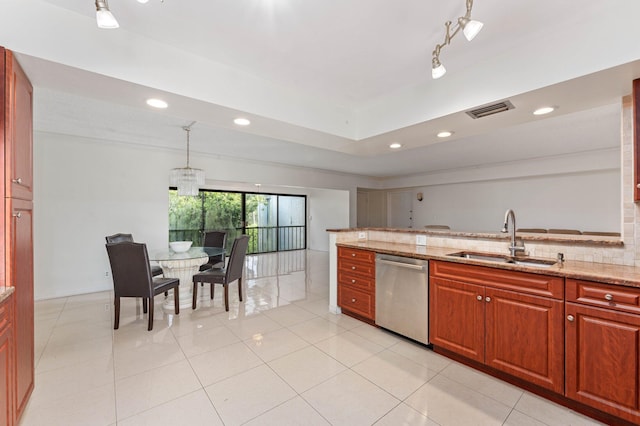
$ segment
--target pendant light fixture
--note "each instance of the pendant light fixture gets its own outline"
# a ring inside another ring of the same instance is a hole
[[[108,6],[107,0],[95,0],[96,12],[96,18],[98,27],[104,29],[114,29],[119,27],[117,20],[111,12]]]
[[[465,38],[469,41],[473,40],[483,27],[483,23],[471,19],[471,13],[473,5],[473,0],[466,0],[466,14],[458,19],[456,25],[452,28],[452,22],[450,21],[445,22],[446,31],[445,38],[442,44],[437,44],[433,52],[432,63],[432,78],[437,79],[443,76],[447,71],[440,61],[440,51],[444,46],[449,45],[454,36],[462,29]]]
[[[172,169],[170,173],[170,186],[177,186],[178,196],[198,196],[200,187],[205,184],[205,172],[201,169],[197,169],[189,167],[190,145],[190,135],[191,127],[196,123],[195,121],[187,126],[182,127],[187,136],[187,162],[186,167]]]

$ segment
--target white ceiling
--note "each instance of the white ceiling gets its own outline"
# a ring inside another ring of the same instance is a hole
[[[110,7],[121,26],[116,30],[96,29],[94,0],[12,0],[0,2],[0,44],[15,51],[35,87],[35,128],[41,130],[184,150],[184,125],[196,120],[192,135],[192,151],[379,177],[397,176],[609,148],[618,144],[620,97],[631,92],[631,80],[640,76],[640,28],[633,19],[640,14],[640,1],[628,0],[577,2],[566,0],[538,0],[534,2],[474,1],[473,17],[486,23],[481,33],[470,43],[460,34],[442,49],[441,59],[449,71],[441,80],[430,79],[431,50],[444,38],[444,21],[464,15],[465,0],[315,0],[151,0],[145,6],[133,0],[111,0]],[[517,107],[513,111],[473,121],[463,111],[507,98]],[[165,111],[150,110],[143,102],[149,96],[163,97],[171,106]],[[547,103],[560,108],[549,118],[532,117],[532,110]],[[240,115],[252,118],[252,125],[244,129],[232,124],[231,119]],[[456,132],[450,141],[440,142],[434,135],[443,128]],[[387,146],[397,140],[404,148],[392,153]]]

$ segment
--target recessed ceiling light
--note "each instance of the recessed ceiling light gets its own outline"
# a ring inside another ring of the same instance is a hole
[[[250,120],[245,118],[237,118],[233,120],[236,125],[245,126],[246,126],[250,124]]]
[[[537,109],[532,113],[535,115],[544,115],[553,112],[555,109],[555,107],[551,107],[550,106],[546,107],[542,107]]]
[[[138,2],[144,4],[148,2],[150,0],[137,0]]]
[[[399,143],[393,143],[389,145],[389,148],[394,149],[398,149],[402,147],[403,146]]]
[[[151,98],[146,100],[147,105],[157,108],[164,109],[168,107],[168,103],[164,101],[159,99],[153,98]]]
[[[454,133],[450,131],[442,131],[437,134],[437,137],[441,138],[445,138],[449,137]]]

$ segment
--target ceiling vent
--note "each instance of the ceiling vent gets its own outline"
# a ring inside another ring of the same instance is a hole
[[[467,111],[466,112],[471,118],[476,119],[507,111],[515,108],[510,101],[504,101],[498,103],[482,107]]]

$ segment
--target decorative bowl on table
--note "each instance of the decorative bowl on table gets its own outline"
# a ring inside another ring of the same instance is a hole
[[[175,242],[170,242],[169,245],[171,249],[172,250],[177,253],[185,252],[189,250],[192,244],[192,241],[173,241]]]

